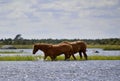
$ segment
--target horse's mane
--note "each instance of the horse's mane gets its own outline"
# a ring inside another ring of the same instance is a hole
[[[39,43],[34,45],[40,47],[45,48],[52,47],[54,45],[51,44],[43,43]]]
[[[72,44],[76,44],[76,42],[74,42],[64,41],[61,43]]]
[[[37,43],[34,45],[47,45],[45,46],[49,45],[53,45],[52,44],[44,43]]]

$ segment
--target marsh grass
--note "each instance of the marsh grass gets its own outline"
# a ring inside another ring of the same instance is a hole
[[[120,50],[120,45],[87,45],[88,48],[100,48],[104,50]],[[15,47],[19,49],[32,49],[33,47],[33,45],[12,45]],[[1,45],[0,45],[1,48],[3,46]]]
[[[120,45],[87,45],[88,48],[100,48],[104,50],[120,50]],[[32,49],[33,47],[33,45],[13,45],[17,48],[22,49]]]
[[[33,47],[33,45],[11,45],[17,48],[18,49],[32,49]],[[3,46],[5,45],[0,45],[0,48]]]
[[[33,47],[33,45],[12,45],[15,47],[19,49],[32,49]]]
[[[97,56],[90,56],[89,55],[88,60],[120,60],[120,56],[99,56],[95,55]]]
[[[18,54],[23,52],[19,52],[9,51],[0,51],[0,54]]]
[[[120,50],[120,45],[116,46],[106,46],[102,49],[105,50]]]
[[[2,56],[0,57],[0,61],[34,61],[39,59],[37,58],[41,59],[41,56],[20,56],[16,55],[18,56]]]
[[[100,48],[104,50],[120,50],[120,45],[87,45],[88,48]]]
[[[0,61],[32,61],[43,60],[44,57],[40,55],[38,56],[22,56],[16,55],[18,56],[0,56]],[[94,55],[96,56],[88,56],[88,60],[120,60],[120,56],[100,56]],[[84,58],[82,59],[81,60],[79,56],[76,56],[77,60],[74,60],[72,56],[70,59],[70,61],[79,61],[86,60]],[[56,61],[64,61],[64,56],[58,56],[56,59]],[[49,57],[47,57],[46,61],[51,61],[51,58]]]
[[[96,55],[92,56],[88,56],[88,60],[120,60],[120,56],[101,56]],[[55,59],[58,60],[64,60],[64,56],[59,56]],[[75,56],[78,61],[86,60],[84,58],[83,56],[83,59],[80,59],[80,56]],[[72,58],[71,56],[70,61],[74,61],[73,56]],[[49,58],[47,58],[47,60],[52,60]]]

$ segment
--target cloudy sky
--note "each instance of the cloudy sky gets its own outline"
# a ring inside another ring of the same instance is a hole
[[[93,39],[112,38],[120,38],[120,0],[0,0],[0,39],[3,38],[13,38],[18,34],[22,34],[23,39],[24,38],[31,39],[40,39],[44,38],[63,39],[63,38],[72,39],[76,38],[83,39]]]

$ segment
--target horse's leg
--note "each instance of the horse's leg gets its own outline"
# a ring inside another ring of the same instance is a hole
[[[65,55],[65,60],[69,60],[69,59],[71,55],[68,54],[70,53],[63,54]]]
[[[50,56],[51,60],[53,61],[54,60],[52,56]]]
[[[76,58],[73,53],[72,56],[74,59],[75,61],[76,59]]]
[[[71,54],[75,61],[76,59],[76,57],[75,57],[73,52],[74,51],[70,52],[70,56],[71,56]],[[70,57],[69,56],[69,58],[70,58]]]
[[[82,58],[82,54],[80,50],[79,53],[81,60]]]
[[[86,60],[88,59],[88,57],[85,51],[83,53]]]
[[[63,54],[65,55],[65,59],[63,60],[67,60],[67,54]]]
[[[53,56],[53,60],[56,60],[56,56]]]
[[[54,61],[56,57],[57,56],[50,56],[51,60]]]
[[[46,60],[47,56],[46,54],[44,57],[44,60]]]

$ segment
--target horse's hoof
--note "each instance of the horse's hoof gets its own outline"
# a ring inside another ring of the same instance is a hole
[[[70,59],[66,59],[65,61],[70,61]]]

